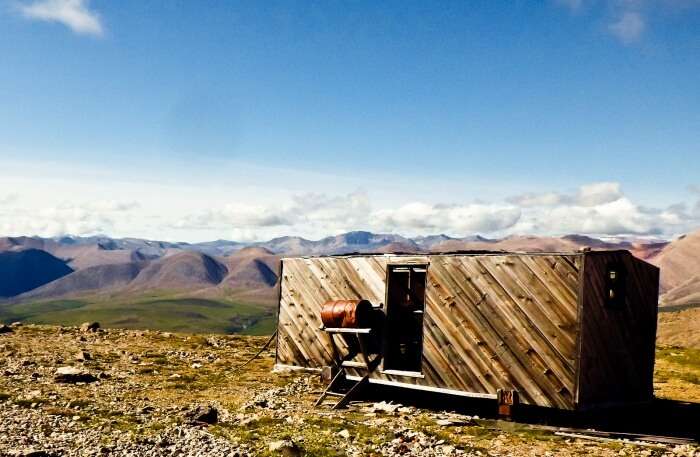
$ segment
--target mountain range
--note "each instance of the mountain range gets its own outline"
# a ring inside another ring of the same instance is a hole
[[[116,302],[140,301],[145,297],[173,300],[208,300],[212,303],[243,304],[260,308],[266,317],[274,310],[277,294],[279,259],[283,256],[308,255],[325,255],[375,252],[432,253],[470,250],[551,252],[574,251],[584,248],[597,249],[627,249],[638,257],[661,267],[661,306],[677,309],[691,308],[700,304],[700,230],[670,241],[639,239],[602,239],[581,235],[570,235],[558,237],[518,236],[495,239],[473,236],[461,238],[439,235],[410,238],[397,235],[356,231],[314,240],[291,236],[250,243],[223,240],[201,243],[168,242],[133,238],[111,238],[106,236],[45,238],[37,237],[0,237],[0,321],[45,316],[45,308],[66,314],[96,303],[103,309]],[[33,314],[25,309],[42,310]]]

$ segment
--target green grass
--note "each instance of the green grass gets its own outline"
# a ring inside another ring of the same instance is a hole
[[[658,359],[662,359],[680,365],[693,369],[700,370],[700,349],[669,347],[657,348],[656,355]]]
[[[196,333],[242,333],[256,335],[272,334],[277,321],[269,307],[254,304],[242,303],[224,298],[214,299],[188,297],[165,291],[129,297],[121,296],[90,296],[72,300],[47,300],[17,304],[11,304],[0,307],[0,322],[22,321],[41,324],[70,325],[78,325],[86,321],[98,321],[104,327],[135,329],[152,329],[164,331]]]
[[[86,303],[78,300],[55,300],[33,303],[24,303],[11,305],[0,307],[0,322],[9,323],[15,321],[23,321],[28,320],[35,316],[46,313],[57,312],[79,308],[85,306]]]
[[[252,325],[247,328],[239,333],[250,335],[260,336],[261,335],[270,335],[276,330],[277,326],[277,317],[273,315],[264,316],[257,321]]]

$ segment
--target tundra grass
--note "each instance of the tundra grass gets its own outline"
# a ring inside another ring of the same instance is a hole
[[[700,350],[691,348],[669,347],[659,347],[656,352],[655,381],[655,394],[662,398],[670,398],[694,402],[700,402]]]
[[[253,304],[239,302],[222,298],[217,299],[180,296],[175,294],[165,292],[129,297],[88,296],[73,300],[49,300],[6,305],[0,308],[0,322],[21,321],[40,324],[67,325],[77,325],[86,321],[98,321],[104,327],[135,329],[151,329],[165,331],[193,333],[220,333],[227,334],[236,333],[260,335],[273,333],[276,321],[273,312],[269,307]]]
[[[0,406],[16,416],[31,408],[35,413],[71,419],[78,416],[71,427],[78,433],[85,429],[99,430],[104,444],[108,444],[115,433],[133,440],[155,439],[163,429],[185,422],[184,412],[199,404],[213,404],[220,412],[220,423],[207,428],[209,433],[247,446],[246,455],[270,456],[269,442],[290,438],[304,450],[305,455],[324,456],[346,455],[351,445],[359,455],[380,455],[376,449],[389,444],[405,431],[418,432],[437,443],[456,446],[469,455],[508,455],[551,456],[601,455],[608,457],[623,455],[662,455],[656,451],[641,454],[646,450],[616,443],[608,444],[567,439],[519,423],[480,419],[469,425],[446,428],[435,421],[443,412],[423,409],[393,415],[368,413],[360,403],[349,409],[333,411],[313,407],[313,402],[323,387],[317,376],[296,372],[272,372],[275,351],[271,347],[240,371],[235,369],[257,352],[267,338],[235,335],[222,336],[179,334],[165,335],[155,332],[111,331],[84,333],[75,328],[23,325],[0,337],[0,366],[4,361],[14,374],[0,377]],[[26,360],[46,365],[47,373],[68,362],[79,348],[88,350],[94,359],[80,364],[90,371],[103,371],[108,375],[96,383],[82,386],[38,381],[32,376],[38,367],[21,363]],[[657,374],[676,370],[685,374],[700,368],[700,351],[677,348],[659,348]],[[687,398],[691,391],[700,392],[700,385],[678,383],[686,392],[676,390]],[[286,391],[285,386],[308,377],[305,388]],[[257,405],[256,398],[275,399],[278,403],[272,406]],[[676,455],[694,455],[696,448],[692,447]],[[351,437],[347,440],[338,433],[346,429]],[[35,397],[27,397],[32,390],[40,390]],[[666,392],[665,399],[680,399]]]

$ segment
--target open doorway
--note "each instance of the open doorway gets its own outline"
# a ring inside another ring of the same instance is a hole
[[[385,371],[389,370],[421,373],[422,348],[423,344],[423,322],[425,306],[425,291],[427,267],[423,265],[389,265],[387,273],[387,302],[383,367]]]

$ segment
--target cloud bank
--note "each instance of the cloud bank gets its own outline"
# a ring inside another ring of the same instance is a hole
[[[200,241],[224,238],[241,241],[265,240],[279,236],[294,235],[315,239],[354,230],[365,230],[414,236],[444,233],[456,237],[479,234],[490,237],[500,237],[513,234],[550,235],[554,236],[577,233],[595,236],[670,237],[700,228],[700,188],[688,187],[689,199],[664,207],[648,207],[633,201],[617,182],[597,182],[585,184],[565,192],[524,193],[493,201],[463,201],[443,202],[412,200],[379,202],[364,190],[336,195],[316,192],[295,194],[266,201],[227,196],[217,201],[196,194],[187,202],[182,200],[184,194],[145,189],[139,191],[155,198],[141,201],[105,199],[59,202],[42,207],[19,195],[0,195],[0,235],[36,235],[47,236],[103,234],[180,241]]]
[[[90,35],[101,37],[104,33],[104,29],[99,15],[88,7],[88,0],[39,0],[29,4],[20,4],[18,8],[22,15],[29,19],[63,24],[78,34]]]
[[[107,200],[96,200],[87,202],[83,204],[63,204],[35,209],[29,209],[19,205],[11,205],[11,203],[19,203],[19,195],[12,199],[4,202],[0,198],[0,234],[7,235],[32,235],[49,236],[76,235],[83,236],[99,234],[109,234],[115,227],[118,220],[129,221],[128,213],[139,207],[138,203],[129,201]]]
[[[560,235],[578,233],[603,236],[669,236],[696,228],[700,223],[700,199],[693,209],[688,209],[685,204],[672,205],[667,208],[648,208],[635,203],[624,194],[618,182],[597,182],[583,185],[570,193],[550,192],[515,195],[502,202],[432,203],[420,201],[412,201],[393,207],[374,208],[367,193],[359,192],[341,196],[330,196],[322,194],[303,194],[294,196],[285,204],[259,205],[236,203],[187,215],[173,224],[175,228],[219,231],[230,229],[246,238],[257,232],[259,239],[285,234],[317,234],[321,236],[354,230],[369,230],[377,232],[393,232],[411,236],[443,233],[456,236],[477,234],[495,236],[514,234]]]

